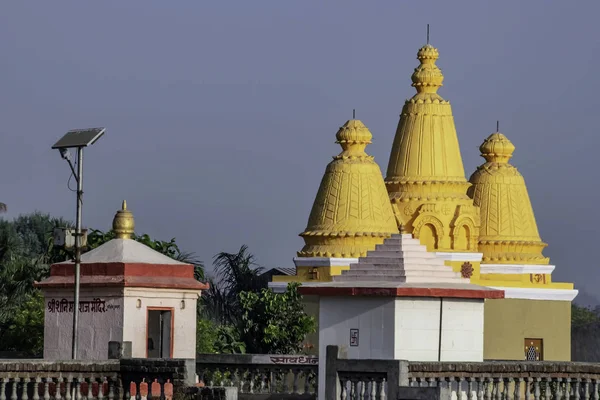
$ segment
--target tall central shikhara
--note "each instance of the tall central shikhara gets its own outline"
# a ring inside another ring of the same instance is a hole
[[[476,251],[479,226],[479,211],[467,194],[470,184],[466,179],[450,103],[442,98],[437,92],[442,85],[444,76],[436,64],[439,54],[437,49],[428,44],[419,49],[417,59],[421,62],[412,75],[412,86],[418,91],[412,98],[406,101],[401,113],[391,153],[385,181],[397,220],[404,225],[404,229],[418,238],[429,250],[448,251]]]

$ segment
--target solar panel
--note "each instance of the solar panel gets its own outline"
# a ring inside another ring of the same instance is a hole
[[[82,147],[86,147],[95,143],[105,132],[105,128],[90,128],[88,129],[81,129],[71,130],[68,132],[58,141],[52,146],[53,149],[68,148]]]

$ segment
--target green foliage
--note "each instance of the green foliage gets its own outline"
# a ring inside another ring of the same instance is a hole
[[[594,323],[600,322],[600,318],[598,314],[589,308],[576,305],[577,304],[572,304],[571,317],[571,321],[572,327],[580,327]]]
[[[215,344],[217,340],[217,328],[213,322],[209,320],[198,318],[197,323],[196,352],[202,354],[209,354],[216,353],[215,348]]]
[[[16,310],[2,337],[2,349],[10,351],[20,351],[25,353],[29,356],[36,356],[41,355],[43,351],[44,317],[44,300],[40,290],[35,290],[26,296],[27,300],[23,301],[20,308]]]
[[[203,292],[201,310],[202,314],[207,318],[221,325],[236,325],[241,317],[241,310],[239,302],[239,295],[243,292],[257,292],[267,287],[267,283],[260,275],[264,270],[255,263],[253,255],[248,252],[247,246],[243,245],[237,253],[230,253],[222,252],[215,255],[213,264],[220,282],[210,281],[210,289]]]
[[[302,343],[308,334],[316,331],[316,321],[305,313],[300,294],[298,292],[299,283],[290,283],[284,294],[275,294],[272,290],[262,289],[259,293],[253,292],[240,292],[240,302],[242,310],[242,315],[240,325],[240,336],[249,353],[272,354],[294,354],[300,352],[302,348]]]
[[[246,347],[245,343],[240,340],[239,332],[235,327],[226,325],[222,325],[217,328],[217,339],[214,346],[216,353],[223,354],[241,354],[246,353]]]

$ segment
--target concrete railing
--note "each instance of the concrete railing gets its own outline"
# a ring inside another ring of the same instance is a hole
[[[484,362],[480,363],[448,362],[409,362],[409,385],[415,387],[444,387],[451,393],[453,398],[463,400],[569,400],[600,400],[600,364],[557,362]]]
[[[103,400],[168,399],[172,399],[175,391],[186,386],[192,381],[186,373],[186,360],[129,359],[123,360],[97,361],[93,362],[83,361],[6,360],[0,360],[0,400],[47,400],[51,399],[72,400],[86,399]]]
[[[208,386],[215,387],[236,387],[241,398],[246,398],[254,394],[258,399],[258,395],[277,394],[277,398],[299,398],[312,399],[316,398],[317,388],[318,358],[314,356],[292,355],[260,355],[198,354],[196,362],[196,373],[201,381]]]

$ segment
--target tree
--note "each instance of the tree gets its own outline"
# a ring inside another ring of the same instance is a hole
[[[263,269],[255,263],[254,256],[248,250],[247,246],[243,245],[237,253],[222,252],[215,255],[213,263],[219,283],[214,280],[210,280],[210,290],[203,292],[202,315],[220,324],[233,325],[237,324],[241,316],[240,312],[239,295],[243,292],[257,292],[268,285],[261,276]]]
[[[302,348],[302,343],[308,334],[316,331],[316,320],[305,313],[300,294],[297,289],[300,285],[294,282],[289,284],[284,294],[275,294],[271,289],[262,289],[259,293],[248,291],[240,293],[240,303],[242,311],[240,326],[240,338],[246,345],[246,352],[264,354],[294,354],[300,352]]]
[[[572,328],[576,327],[580,327],[594,323],[600,322],[600,318],[597,313],[590,309],[590,308],[579,306],[573,303],[571,307],[571,322]]]
[[[4,203],[0,203],[0,213],[3,213],[7,211],[7,205]]]

